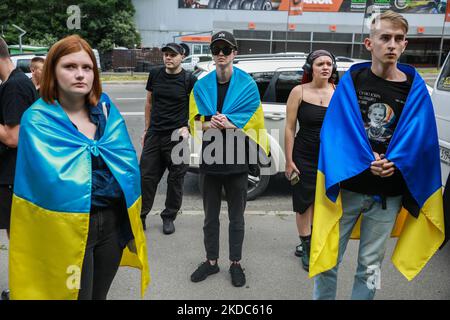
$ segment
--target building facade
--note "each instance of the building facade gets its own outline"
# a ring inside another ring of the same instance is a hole
[[[136,10],[135,20],[142,39],[142,47],[159,47],[166,42],[183,41],[191,45],[192,53],[206,53],[208,40],[212,33],[219,30],[226,30],[233,32],[238,42],[240,54],[291,52],[309,52],[319,48],[328,49],[337,55],[358,58],[368,58],[368,54],[361,44],[368,32],[367,21],[364,17],[365,0],[304,0],[303,15],[289,15],[287,10],[280,10],[285,0],[270,1],[266,0],[133,0]],[[444,23],[446,1],[382,0],[370,0],[385,6],[389,6],[403,14],[410,24],[408,38],[409,42],[402,61],[419,66],[436,66],[441,49],[443,58],[450,49],[450,23]],[[265,6],[263,10],[246,10],[260,5]],[[236,11],[230,9],[239,7]]]

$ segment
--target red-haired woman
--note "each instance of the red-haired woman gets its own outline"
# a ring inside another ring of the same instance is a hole
[[[22,117],[18,152],[12,213],[11,232],[10,265],[14,265],[10,277],[12,299],[105,299],[120,264],[137,267],[142,270],[142,295],[149,280],[145,239],[139,217],[140,207],[140,177],[137,159],[123,119],[115,106],[102,91],[98,69],[93,51],[86,41],[77,35],[72,35],[61,40],[52,46],[45,61],[41,87],[41,99],[34,103]]]
[[[287,114],[285,130],[285,151],[286,163],[285,174],[293,186],[293,208],[296,213],[297,228],[301,242],[296,248],[295,254],[301,258],[303,268],[307,271],[309,270],[309,258],[312,222],[320,141],[320,131],[325,114],[335,88],[334,81],[336,70],[336,64],[334,56],[326,50],[317,50],[309,54],[303,67],[304,72],[301,84],[292,89],[287,102]],[[297,126],[297,120],[299,124],[299,130],[296,135]]]

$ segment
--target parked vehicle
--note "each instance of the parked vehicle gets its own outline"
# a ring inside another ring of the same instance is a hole
[[[19,67],[30,79],[31,77],[31,72],[30,67],[31,61],[34,57],[39,56],[45,58],[47,54],[14,54],[10,56],[13,63],[16,68]],[[94,54],[96,58],[99,70],[101,70],[99,52],[95,49],[93,49]]]
[[[12,54],[11,59],[13,63],[16,68],[20,68],[30,79],[31,77],[31,72],[30,67],[31,61],[34,57],[39,56],[45,58],[45,54],[16,54],[18,55],[13,55]]]
[[[181,65],[185,70],[190,71],[194,71],[197,64],[197,63],[201,62],[212,61],[212,57],[211,55],[201,54],[195,54],[184,58]]]
[[[302,67],[305,62],[307,54],[303,53],[284,53],[280,54],[269,54],[247,55],[237,56],[235,60],[235,66],[245,71],[251,75],[257,84],[262,102],[265,119],[265,125],[268,131],[271,151],[269,161],[263,161],[271,165],[267,166],[260,165],[260,174],[256,176],[249,175],[248,181],[249,185],[247,197],[249,201],[254,199],[263,193],[269,184],[271,176],[278,174],[284,174],[285,167],[284,144],[284,136],[286,112],[286,103],[291,90],[300,83],[303,73]],[[215,68],[214,61],[209,62],[201,62],[197,64],[197,68],[194,73],[199,79],[203,77]],[[337,69],[340,77],[352,64],[363,61],[341,57],[342,62],[337,59]],[[199,146],[191,152],[190,167],[190,171],[194,172],[198,172],[199,156],[202,148]],[[202,190],[201,184],[199,189]]]
[[[448,55],[443,65],[436,81],[431,95],[437,124],[440,149],[440,153],[442,177],[442,183],[444,186],[450,171],[450,108],[449,104],[450,98],[450,55]]]

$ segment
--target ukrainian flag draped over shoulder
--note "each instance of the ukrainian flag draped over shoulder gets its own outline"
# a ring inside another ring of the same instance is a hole
[[[125,197],[129,219],[134,239],[124,250],[121,264],[141,269],[141,295],[143,296],[150,279],[145,238],[140,220],[141,197],[139,168],[137,158],[129,137],[124,121],[119,112],[107,96],[103,94],[99,103],[111,104],[104,135],[98,141],[90,140],[75,128],[59,104],[49,105],[41,99],[36,102],[24,113],[21,123],[12,209],[9,263],[11,299],[77,299],[80,276],[87,241],[91,201],[91,154],[102,157],[121,187]]]
[[[233,67],[233,71],[229,86],[222,109],[222,113],[238,128],[242,130],[263,149],[266,154],[269,154],[269,143],[266,130],[264,128],[264,115],[257,86],[252,77],[245,72],[238,68]],[[198,81],[197,81],[190,96],[189,122],[192,134],[195,134],[195,117],[200,114],[202,122],[205,116],[212,116],[216,114],[217,110],[217,71],[213,71]]]
[[[395,163],[396,169],[402,173],[408,189],[420,211],[416,214],[413,210],[407,211],[404,207],[398,216],[392,235],[399,237],[392,257],[393,264],[408,280],[412,280],[422,269],[444,241],[444,225],[438,138],[432,103],[423,80],[413,67],[399,64],[397,68],[414,78],[412,86],[393,136],[386,153],[386,158]],[[339,83],[330,103],[321,132],[321,142],[318,169],[314,219],[310,264],[310,277],[333,268],[337,264],[339,241],[339,221],[342,215],[342,206],[339,183],[357,175],[370,167],[371,162],[375,160],[363,123],[351,75],[351,71],[371,67],[370,63],[363,63],[352,66]],[[353,234],[358,234],[360,230],[354,230]]]

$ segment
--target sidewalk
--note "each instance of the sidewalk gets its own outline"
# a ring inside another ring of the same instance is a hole
[[[160,217],[156,215],[149,215],[147,219],[147,228],[146,232],[152,280],[144,299],[157,300],[173,299],[178,300],[240,300],[244,299],[261,300],[296,300],[311,299],[313,286],[313,282],[301,268],[299,259],[293,255],[297,240],[294,215],[262,215],[252,214],[246,216],[246,233],[244,242],[242,266],[246,269],[247,285],[242,288],[236,288],[231,285],[228,270],[228,218],[224,211],[221,215],[221,256],[219,260],[220,272],[199,283],[192,283],[189,276],[205,258],[203,243],[203,216],[200,212],[196,215],[181,214],[175,221],[176,231],[173,235],[162,235],[162,225]],[[435,255],[421,273],[412,282],[408,282],[393,266],[390,259],[396,239],[391,239],[389,243],[381,275],[381,290],[377,291],[376,299],[450,299],[450,245]],[[109,299],[139,299],[139,272],[129,268],[120,268],[109,294]],[[350,297],[356,263],[358,241],[350,241],[340,271],[339,278],[338,299],[346,299]],[[7,251],[1,250],[0,255],[0,289],[5,288],[7,279],[6,271],[7,261]],[[2,232],[0,238],[0,245],[6,243],[6,233]]]

